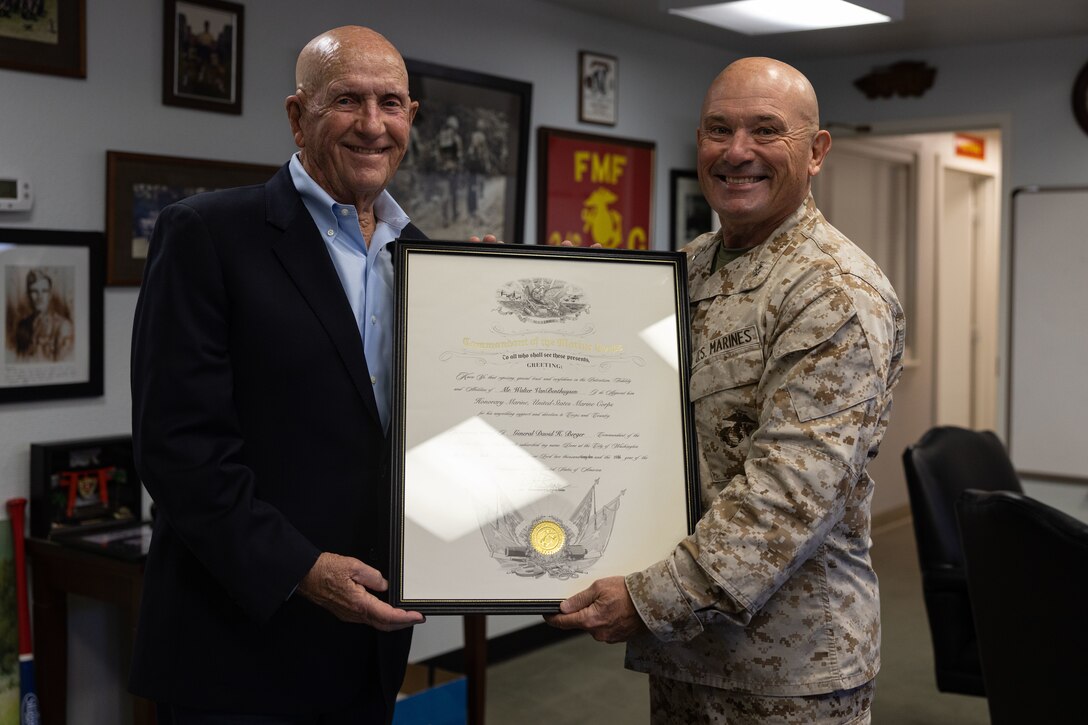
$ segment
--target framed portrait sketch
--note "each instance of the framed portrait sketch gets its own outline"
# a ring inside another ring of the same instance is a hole
[[[86,49],[85,0],[0,0],[0,67],[18,70],[81,78],[86,78]]]
[[[529,83],[407,59],[411,97],[420,104],[410,135],[408,150],[388,190],[426,236],[437,239],[461,239],[490,233],[507,242],[522,243],[530,113],[532,87]]]
[[[617,121],[618,95],[618,59],[610,55],[581,51],[579,55],[579,121],[604,125],[615,125]]]
[[[0,403],[47,399],[101,396],[103,391],[103,332],[102,233],[21,229],[0,229],[0,281],[4,303],[4,346],[0,364]]]
[[[696,170],[671,169],[670,174],[670,249],[678,250],[699,235],[717,229],[719,225],[716,216],[701,191]]]
[[[696,518],[696,462],[688,383],[686,258],[678,253],[587,248],[445,242],[399,242],[395,253],[397,312],[394,357],[392,562],[389,593],[393,605],[434,614],[554,612],[561,601],[599,578],[641,570],[664,558],[693,529]]]
[[[653,185],[655,143],[541,127],[538,131],[538,176],[537,243],[555,246],[566,240],[587,247],[597,243],[606,248],[647,250],[651,248]]]
[[[173,202],[200,192],[266,182],[278,170],[278,166],[107,151],[107,195],[106,228],[108,254],[106,283],[111,286],[138,286],[141,281],[151,233],[161,209]]]
[[[163,104],[233,114],[242,114],[244,5],[221,0],[165,0],[164,17]]]

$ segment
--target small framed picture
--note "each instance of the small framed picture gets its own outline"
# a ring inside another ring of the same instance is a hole
[[[159,213],[164,207],[183,198],[200,192],[266,182],[276,171],[278,166],[107,151],[107,197],[106,226],[108,257],[106,284],[112,286],[137,286],[141,283],[150,237]]]
[[[678,250],[698,236],[717,229],[719,225],[716,216],[706,200],[701,190],[696,171],[674,169],[670,171],[670,249]]]
[[[579,121],[610,126],[617,124],[618,61],[616,57],[581,50],[579,54]]]
[[[240,4],[216,0],[165,0],[164,19],[163,104],[234,114],[242,114],[242,99],[244,7]]]
[[[86,45],[85,0],[0,0],[0,68],[82,78],[86,78]]]
[[[3,350],[0,354],[0,403],[49,399],[101,396],[103,391],[103,338],[102,233],[88,232],[17,229],[0,229],[0,284],[5,309]]]

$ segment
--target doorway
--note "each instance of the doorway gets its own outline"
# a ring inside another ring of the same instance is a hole
[[[999,339],[1001,136],[999,129],[917,134],[837,137],[820,173],[813,181],[813,195],[824,216],[876,260],[892,282],[907,315],[907,348],[903,375],[895,391],[892,418],[878,457],[869,468],[878,483],[872,511],[878,514],[904,509],[908,501],[900,457],[903,450],[935,424],[998,430],[997,407],[999,384]],[[971,157],[958,153],[964,138],[971,139]]]

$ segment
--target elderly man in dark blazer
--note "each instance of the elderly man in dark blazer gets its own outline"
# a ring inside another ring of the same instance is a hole
[[[383,600],[388,559],[390,479],[387,432],[391,396],[392,266],[388,244],[397,238],[423,238],[386,190],[404,154],[418,103],[410,100],[405,62],[388,40],[370,29],[352,26],[330,30],[311,41],[298,56],[295,92],[285,103],[298,152],[267,184],[194,196],[164,209],[156,225],[134,324],[132,362],[133,428],[138,470],[157,507],[132,668],[131,690],[159,703],[160,723],[388,723],[406,663],[412,625],[423,621],[422,615],[393,608]]]

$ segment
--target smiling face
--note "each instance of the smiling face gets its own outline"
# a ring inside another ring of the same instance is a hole
[[[350,26],[330,31],[311,41],[300,54],[296,68],[296,93],[285,100],[296,145],[300,148],[302,165],[313,179],[338,202],[355,205],[361,210],[368,209],[392,179],[406,150],[411,126],[418,104],[409,99],[407,73],[401,56],[384,37],[366,28]]]
[[[746,58],[729,65],[712,83],[705,98],[697,134],[699,182],[705,198],[720,218],[726,247],[743,249],[760,243],[803,202],[809,192],[810,178],[818,173],[831,143],[827,131],[818,130],[818,109],[814,91],[804,76],[788,65],[766,58]]]

